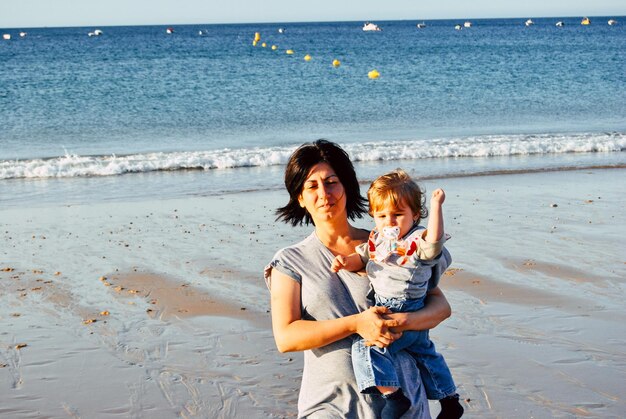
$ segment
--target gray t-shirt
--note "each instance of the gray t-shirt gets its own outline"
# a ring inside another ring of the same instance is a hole
[[[368,308],[367,297],[369,289],[369,282],[367,278],[344,270],[334,273],[330,269],[334,254],[322,244],[314,231],[310,236],[295,245],[279,250],[265,270],[265,278],[269,288],[271,270],[276,269],[292,278],[301,285],[301,298],[302,320],[328,320],[355,314]],[[362,394],[358,391],[351,362],[351,347],[353,339],[359,336],[355,335],[319,348],[304,351],[304,366],[298,404],[298,418],[338,418],[373,419],[377,418],[384,403],[381,397],[377,395]],[[430,418],[428,404],[415,362],[407,352],[400,352],[396,357],[396,366],[402,385],[412,402],[412,407],[402,418]],[[436,286],[440,276],[436,275],[430,287]]]

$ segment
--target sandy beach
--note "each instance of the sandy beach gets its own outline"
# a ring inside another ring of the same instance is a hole
[[[0,418],[235,418],[295,417],[302,358],[301,353],[281,354],[275,348],[270,326],[269,295],[262,278],[263,268],[277,249],[305,237],[311,228],[294,228],[274,222],[273,209],[287,201],[283,190],[177,199],[0,209],[0,373]],[[431,179],[423,183],[427,190],[443,186],[447,195],[444,212],[453,264],[440,284],[453,307],[453,316],[430,333],[451,367],[469,418],[625,417],[626,413],[626,228],[626,169],[592,169],[582,170]],[[370,229],[372,220],[362,219],[357,225]],[[431,402],[432,414],[436,416],[437,404]]]

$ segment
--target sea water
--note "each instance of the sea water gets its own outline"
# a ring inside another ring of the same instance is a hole
[[[101,36],[88,36],[95,28],[25,28],[26,36],[20,37],[17,30],[1,30],[13,37],[0,43],[0,197],[1,207],[185,196],[280,188],[285,162],[292,151],[303,142],[324,138],[340,143],[356,162],[358,174],[365,181],[390,168],[403,167],[419,178],[467,175],[512,170],[550,170],[594,166],[623,166],[626,162],[626,18],[616,18],[621,24],[608,26],[608,17],[596,17],[590,26],[581,26],[579,18],[534,20],[536,25],[526,27],[523,19],[473,20],[473,27],[455,31],[456,20],[426,21],[426,28],[418,29],[415,21],[378,22],[382,32],[362,32],[362,22],[300,23],[174,26],[170,35],[164,26],[103,27]],[[369,80],[368,72],[376,68],[381,76]],[[562,28],[554,26],[557,19],[566,23]],[[257,31],[262,39],[252,45]]]

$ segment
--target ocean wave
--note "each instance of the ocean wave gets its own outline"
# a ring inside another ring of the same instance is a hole
[[[130,173],[142,173],[159,171],[200,170],[285,165],[295,147],[257,148],[227,149],[204,151],[147,153],[126,155],[84,156],[68,153],[59,157],[43,159],[0,160],[0,179],[37,178],[61,178],[120,175]],[[476,157],[508,156],[541,154],[608,152],[621,152],[626,150],[626,133],[615,132],[611,133],[515,135],[496,135],[405,141],[385,141],[343,144],[346,150],[355,161],[376,161],[415,160],[431,158]]]

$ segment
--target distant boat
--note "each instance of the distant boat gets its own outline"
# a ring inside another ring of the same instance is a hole
[[[611,19],[608,21],[608,25],[612,26],[617,24],[619,22],[615,21],[617,20]]]
[[[472,27],[472,22],[469,21],[465,21],[463,26],[466,28],[468,28]]]
[[[382,29],[378,27],[378,25],[369,22],[365,22],[362,29],[364,31],[382,31]]]
[[[278,31],[278,33],[283,34],[284,32],[284,28],[279,28]]]
[[[101,36],[103,33],[103,31],[99,29],[97,29],[92,32],[89,32],[88,35],[90,37],[97,36]]]
[[[460,30],[464,27],[460,24],[456,24],[454,28],[456,29],[454,30]]]
[[[581,25],[590,25],[590,23],[591,23],[589,18],[588,17],[584,17],[581,21]]]
[[[168,34],[172,34],[174,33],[174,29],[170,27],[166,29],[166,33]]]
[[[528,19],[525,23],[525,26],[529,27],[530,26],[534,25],[534,23],[532,19]]]
[[[423,22],[419,23],[417,23],[416,26],[419,30],[420,29],[427,27],[425,26],[427,25]]]
[[[3,36],[2,36],[4,40],[9,40],[11,39],[11,35],[9,34],[3,34]]]
[[[558,21],[555,26],[558,27],[562,27],[564,26],[564,22],[560,21]]]
[[[27,33],[22,31],[22,32],[19,33],[19,36],[23,38],[24,37],[28,34]]]

